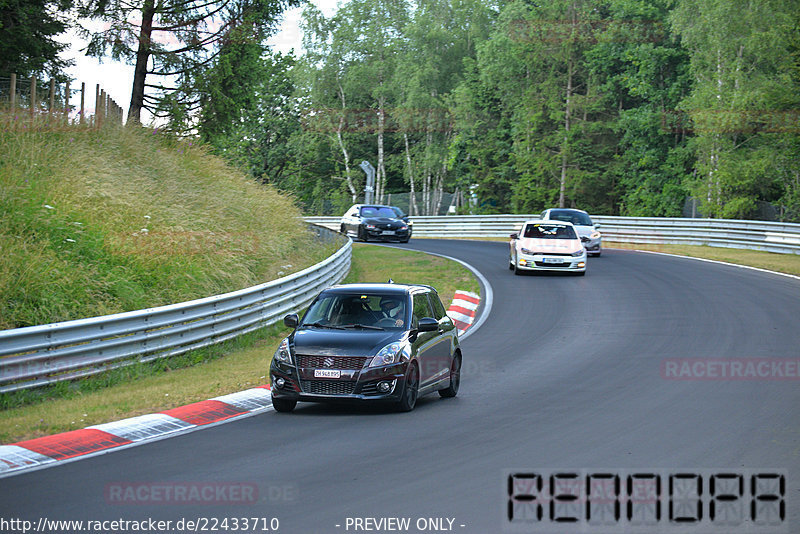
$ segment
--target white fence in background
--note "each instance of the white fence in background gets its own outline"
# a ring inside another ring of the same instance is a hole
[[[600,230],[604,240],[625,243],[673,244],[702,245],[757,250],[772,252],[800,254],[800,224],[739,220],[683,218],[592,216],[593,221],[601,224]],[[525,220],[539,219],[539,215],[466,215],[462,216],[412,216],[414,237],[431,237],[508,238],[509,234],[518,230]],[[333,230],[339,230],[340,217],[304,217],[307,222],[323,226]]]
[[[0,331],[0,393],[39,386],[59,381],[80,378],[115,368],[171,356],[221,342],[280,321],[285,314],[305,307],[323,289],[342,280],[348,273],[351,261],[352,242],[321,228],[315,227],[320,240],[340,240],[344,243],[335,254],[320,263],[283,278],[242,290],[187,302],[142,310],[72,321]]]

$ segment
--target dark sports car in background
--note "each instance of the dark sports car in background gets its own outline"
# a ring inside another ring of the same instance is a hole
[[[396,209],[390,206],[375,204],[356,204],[349,209],[341,219],[340,228],[341,233],[348,235],[360,241],[367,241],[371,239],[390,241],[408,242],[411,234],[409,222],[397,213]]]
[[[284,323],[295,330],[281,342],[272,360],[270,374],[273,406],[277,412],[291,412],[299,401],[324,402],[349,401],[390,402],[401,411],[413,410],[420,396],[438,391],[441,397],[455,397],[459,388],[462,356],[454,323],[447,315],[436,291],[431,286],[390,284],[355,284],[335,286],[324,290],[311,304],[301,320],[296,314],[286,315]]]

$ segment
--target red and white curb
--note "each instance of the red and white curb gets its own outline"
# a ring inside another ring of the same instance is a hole
[[[33,439],[8,445],[0,445],[0,477],[19,471],[133,444],[159,439],[173,434],[185,432],[199,427],[250,414],[266,409],[272,405],[269,385],[254,388],[171,409],[158,413],[144,415],[67,432]]]
[[[480,296],[474,293],[465,291],[456,291],[451,304],[447,311],[447,315],[453,320],[457,328],[459,335],[463,334],[471,327],[475,320],[476,312],[480,304]]]
[[[25,470],[74,459],[86,455],[101,454],[110,450],[156,440],[227,420],[246,416],[269,408],[272,404],[269,386],[265,385],[152,414],[143,415],[7,445],[0,445],[0,478]],[[474,323],[477,309],[480,303],[480,297],[474,293],[457,290],[447,313],[455,322],[459,335],[464,334]]]

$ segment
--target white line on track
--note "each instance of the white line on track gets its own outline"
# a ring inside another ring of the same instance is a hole
[[[484,295],[482,302],[484,307],[482,312],[475,323],[469,328],[465,334],[459,336],[459,341],[465,339],[480,328],[487,318],[491,311],[493,303],[493,290],[491,285],[484,275],[476,268],[470,264],[462,260],[446,255],[427,251],[411,249],[387,244],[382,244],[372,243],[376,245],[405,250],[410,250],[441,257],[447,259],[457,262],[461,264],[472,272],[478,279],[484,290]]]
[[[709,259],[677,254],[653,251],[636,249],[619,249],[615,248],[612,250],[625,250],[644,253],[690,259],[705,262],[730,266],[745,269],[757,271],[769,274],[778,275],[798,280],[800,280],[800,276],[770,270],[756,267]]]

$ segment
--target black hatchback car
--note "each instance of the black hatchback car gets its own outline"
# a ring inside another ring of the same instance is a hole
[[[335,286],[322,291],[311,304],[301,320],[294,314],[286,315],[283,323],[295,329],[279,346],[272,360],[270,374],[273,406],[277,412],[291,412],[299,401],[321,402],[352,401],[388,402],[394,404],[402,411],[413,411],[419,396],[438,391],[441,397],[455,397],[459,388],[462,357],[454,322],[448,317],[436,291],[429,285],[382,284],[352,284]]]
[[[355,204],[344,214],[340,222],[340,232],[353,237],[360,241],[367,241],[371,239],[386,241],[393,241],[408,242],[411,234],[410,224],[407,217],[398,213],[394,207],[375,204]]]

